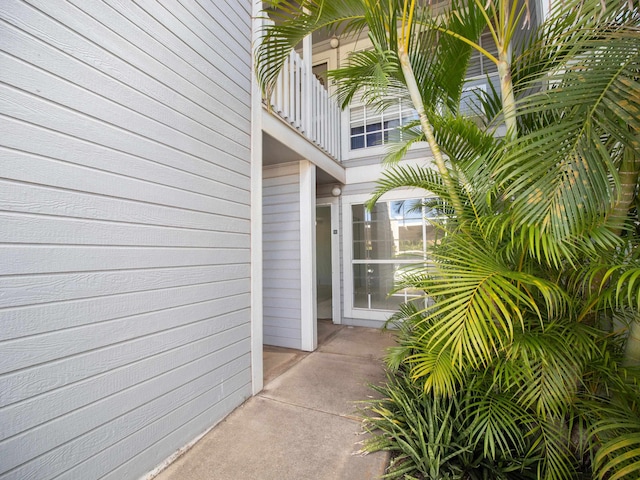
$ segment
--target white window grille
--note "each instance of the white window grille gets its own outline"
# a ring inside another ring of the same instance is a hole
[[[417,114],[410,102],[398,99],[396,103],[381,111],[370,106],[358,105],[350,107],[350,150],[356,150],[384,145],[401,140],[401,132],[398,128],[405,125],[411,121],[417,119]]]
[[[378,202],[372,211],[367,210],[364,204],[351,204],[352,231],[351,266],[352,293],[351,304],[353,309],[366,310],[396,310],[398,305],[423,296],[423,292],[411,289],[405,289],[391,294],[395,286],[412,267],[428,267],[428,246],[437,241],[441,231],[430,222],[439,217],[438,211],[423,205],[423,199]]]

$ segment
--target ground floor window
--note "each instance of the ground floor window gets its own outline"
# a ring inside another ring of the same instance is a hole
[[[391,294],[395,284],[412,267],[428,265],[427,247],[435,241],[439,234],[439,229],[430,222],[437,217],[439,212],[426,206],[423,199],[412,200],[379,201],[370,212],[363,203],[352,204],[350,209],[352,226],[351,255],[352,305],[353,309],[375,310],[396,310],[399,304],[422,295],[422,292],[407,289]]]

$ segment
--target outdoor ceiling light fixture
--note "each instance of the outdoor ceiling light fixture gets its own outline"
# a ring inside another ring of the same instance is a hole
[[[336,197],[340,196],[342,192],[340,187],[336,185],[336,186],[333,187],[331,191],[332,196]]]
[[[329,43],[330,43],[331,48],[335,49],[338,48],[339,44],[340,44],[339,39],[336,35],[333,35],[330,39]]]

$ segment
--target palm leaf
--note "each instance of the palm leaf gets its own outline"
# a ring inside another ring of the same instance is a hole
[[[383,172],[382,177],[377,183],[377,186],[367,204],[368,208],[372,208],[379,199],[386,193],[398,188],[417,188],[446,199],[447,192],[437,172],[428,168],[421,168],[409,165],[405,166],[403,165],[394,167]]]
[[[261,41],[256,51],[256,72],[262,90],[265,95],[269,96],[276,83],[279,74],[289,53],[307,36],[317,31],[329,31],[343,28],[344,35],[352,35],[356,36],[366,27],[365,14],[367,7],[367,2],[363,0],[346,0],[339,2],[326,2],[322,0],[305,0],[298,2],[290,0],[270,0],[265,3],[264,17],[267,22],[263,28]],[[276,19],[275,23],[270,19]]]
[[[583,31],[579,46],[566,53],[562,70],[554,76],[548,77],[552,87],[527,98],[521,105],[523,115],[547,115],[548,123],[513,142],[498,172],[507,196],[514,198],[514,215],[517,225],[535,225],[559,238],[568,237],[598,225],[602,220],[602,213],[611,209],[617,199],[616,193],[619,189],[617,170],[623,145],[640,155],[640,144],[636,133],[640,128],[640,84],[637,77],[640,58],[638,29],[631,26],[618,26],[614,29],[597,24],[592,30]],[[550,117],[546,114],[550,111],[559,112]]]
[[[397,98],[406,95],[406,88],[399,77],[400,69],[395,52],[388,50],[382,50],[374,49],[354,52],[349,55],[346,67],[328,72],[329,78],[335,80],[337,87],[336,96],[342,108],[347,108],[356,97],[362,103],[383,109],[391,102],[397,105]]]
[[[474,442],[481,443],[485,455],[493,459],[499,456],[507,457],[524,452],[526,442],[523,433],[523,426],[532,422],[531,415],[520,407],[513,399],[511,395],[506,395],[494,389],[475,392],[472,387],[472,396],[463,413],[471,419],[471,424],[467,432]]]
[[[488,365],[505,346],[513,340],[516,329],[522,330],[530,317],[537,318],[540,323],[548,316],[563,310],[565,301],[562,290],[552,282],[521,271],[516,271],[500,261],[494,246],[489,247],[475,239],[458,234],[449,238],[445,244],[434,251],[432,256],[436,262],[429,277],[422,281],[420,288],[437,301],[425,310],[425,320],[431,325],[424,339],[419,340],[421,350],[427,352],[431,350],[438,351],[444,348],[450,349],[452,362],[460,368],[464,365]]]
[[[619,410],[616,417],[604,419],[595,425],[592,432],[593,437],[605,439],[595,455],[595,466],[598,479],[605,479],[615,480],[627,478],[637,478],[640,473],[640,420],[633,414],[620,417]]]
[[[596,344],[597,331],[587,326],[571,321],[548,323],[543,329],[536,328],[536,324],[521,334],[517,335],[507,355],[508,370],[504,370],[502,383],[507,384],[510,390],[518,393],[518,403],[527,410],[533,409],[541,419],[556,418],[563,418],[581,386],[580,380],[589,361],[598,351]]]

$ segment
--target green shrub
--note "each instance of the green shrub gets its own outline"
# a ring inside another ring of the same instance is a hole
[[[387,473],[383,478],[396,479],[427,479],[431,480],[448,479],[486,480],[493,479],[532,479],[536,477],[519,456],[501,455],[505,452],[517,453],[522,451],[522,445],[503,445],[498,454],[491,459],[483,453],[483,444],[487,437],[477,433],[481,431],[477,415],[470,410],[479,406],[471,393],[440,397],[427,393],[401,370],[388,374],[386,385],[371,387],[382,397],[367,402],[367,408],[363,412],[365,429],[371,434],[364,447],[364,451],[389,451],[392,457]]]

